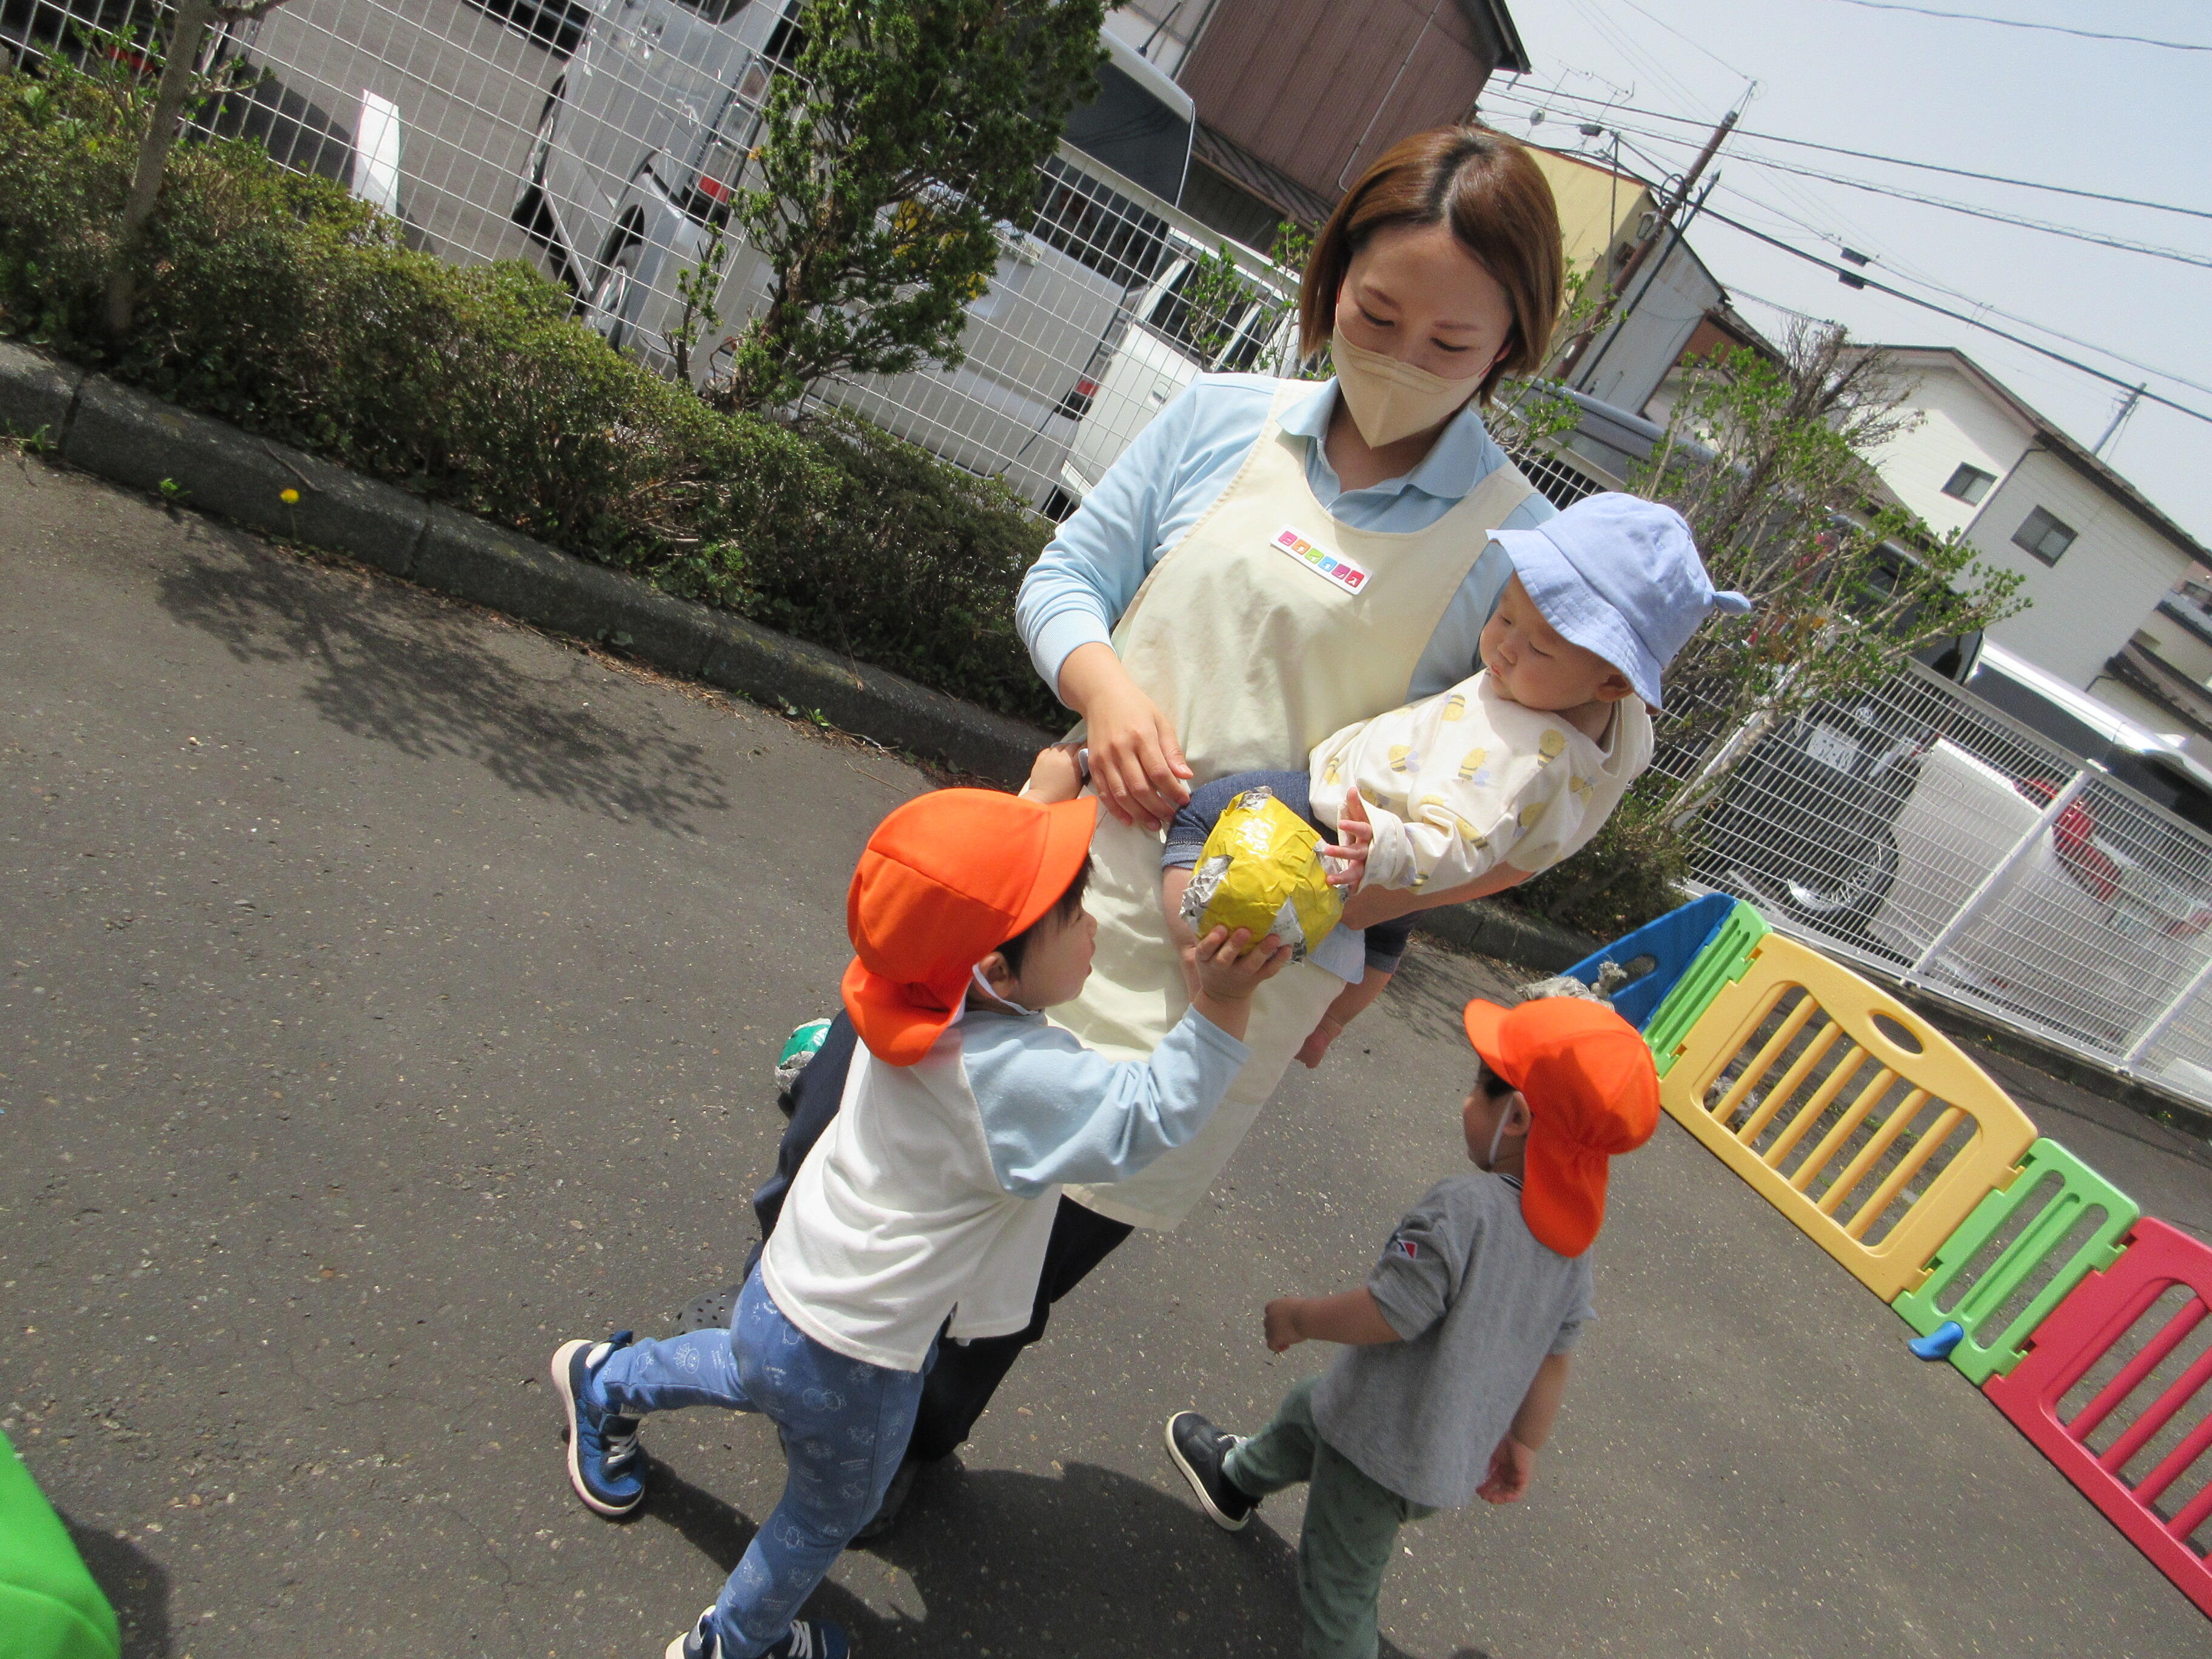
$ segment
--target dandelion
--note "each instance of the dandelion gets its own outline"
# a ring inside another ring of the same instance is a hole
[[[300,499],[299,491],[295,489],[288,487],[280,492],[280,500],[288,506],[296,505]]]

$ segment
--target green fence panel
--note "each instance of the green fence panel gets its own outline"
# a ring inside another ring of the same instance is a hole
[[[111,1607],[86,1568],[64,1525],[38,1489],[4,1435],[0,1435],[0,1654],[9,1659],[117,1659],[121,1647],[118,1622]]]
[[[1956,1321],[1966,1333],[1948,1358],[1977,1386],[2012,1369],[2036,1328],[2088,1273],[2106,1268],[2118,1258],[2141,1211],[2134,1201],[2054,1139],[2034,1141],[2008,1186],[1987,1194],[1931,1257],[1929,1275],[1920,1286],[1898,1297],[1892,1306],[1923,1337],[1948,1321]],[[1990,1328],[1996,1316],[2022,1286],[2045,1268],[2091,1210],[2102,1212],[2102,1222],[2058,1267],[2055,1275],[2002,1328]],[[1966,1268],[2015,1215],[2027,1217],[2008,1244],[1970,1285],[1958,1283]]]
[[[1644,1028],[1659,1075],[1666,1076],[1690,1030],[1725,986],[1741,979],[1747,969],[1751,951],[1771,930],[1764,918],[1751,906],[1739,901],[1722,926],[1659,1006]]]

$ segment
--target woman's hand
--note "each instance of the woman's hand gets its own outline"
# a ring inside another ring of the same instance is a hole
[[[1187,782],[1194,775],[1182,752],[1172,722],[1130,677],[1110,647],[1093,641],[1072,652],[1060,670],[1060,700],[1085,717],[1092,786],[1108,811],[1121,822],[1160,830],[1189,797]]]

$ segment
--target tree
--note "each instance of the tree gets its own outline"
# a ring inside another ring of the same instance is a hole
[[[105,295],[106,322],[112,335],[119,337],[128,331],[136,306],[137,245],[157,204],[168,155],[179,130],[185,107],[199,88],[198,60],[210,27],[261,19],[286,0],[177,0],[149,125],[143,138],[132,183],[112,250]]]
[[[772,272],[769,304],[733,340],[731,374],[711,394],[728,407],[750,410],[783,403],[826,373],[905,373],[927,360],[957,365],[965,304],[981,293],[998,262],[1001,221],[1025,227],[1036,210],[1039,167],[1052,154],[1070,107],[1095,87],[1103,0],[809,0],[798,21],[804,42],[789,74],[776,77],[767,107],[765,138],[757,153],[761,182],[734,202],[734,216]]]
[[[1668,672],[1668,707],[1681,713],[1667,740],[1706,745],[1698,763],[1665,802],[1664,818],[1680,829],[1711,805],[1733,765],[1773,726],[1813,704],[1887,683],[1914,653],[1947,637],[1984,629],[2018,611],[2019,575],[1983,564],[1958,532],[1942,537],[1883,492],[1868,457],[1920,419],[1905,403],[1909,392],[1881,352],[1853,343],[1840,325],[1799,322],[1790,331],[1778,363],[1747,349],[1711,356],[1692,368],[1663,436],[1632,487],[1684,514],[1717,586],[1745,592],[1756,607],[1749,618],[1703,628]]]

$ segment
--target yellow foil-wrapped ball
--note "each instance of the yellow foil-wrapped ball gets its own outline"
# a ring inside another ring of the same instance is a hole
[[[1264,787],[1240,794],[1221,815],[1206,841],[1183,897],[1181,912],[1201,938],[1218,927],[1246,929],[1255,941],[1271,932],[1293,948],[1293,960],[1300,960],[1338,923],[1343,907],[1339,890],[1329,885],[1319,851],[1322,840],[1311,826]]]

